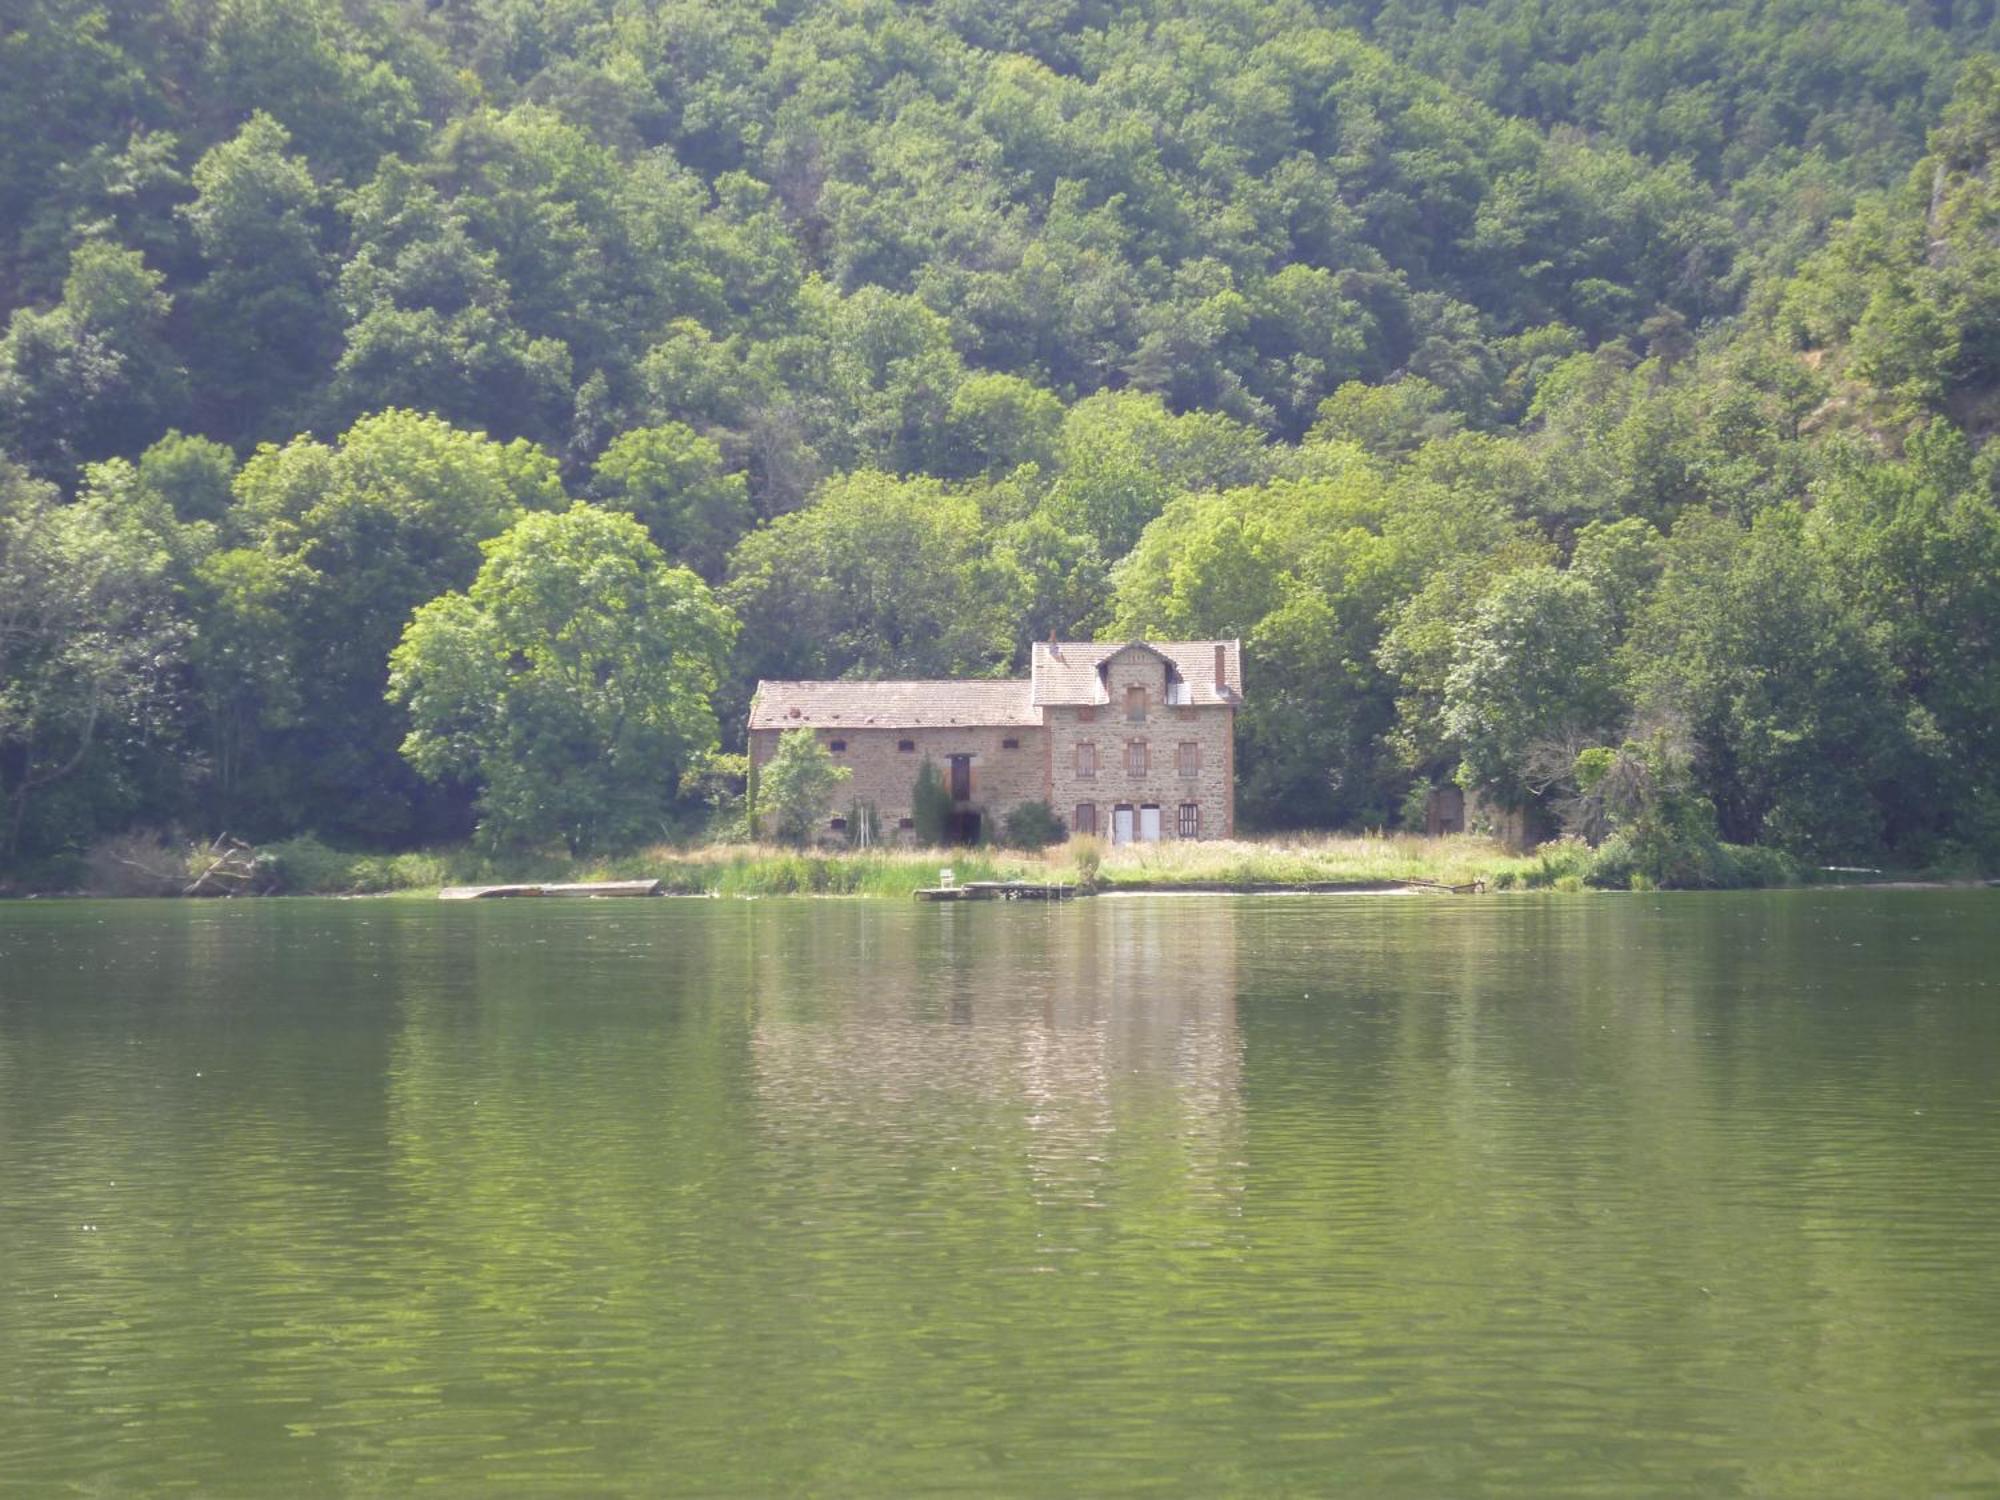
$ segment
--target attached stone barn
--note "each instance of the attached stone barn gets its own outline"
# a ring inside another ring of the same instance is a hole
[[[761,681],[750,708],[749,737],[753,765],[765,765],[786,730],[811,729],[836,762],[853,771],[822,834],[830,842],[848,838],[847,811],[855,803],[874,807],[884,841],[914,841],[913,791],[919,767],[929,759],[952,797],[951,836],[962,843],[997,835],[1009,813],[1026,803],[1046,802],[1071,833],[1094,833],[1112,842],[1227,838],[1234,833],[1234,720],[1242,699],[1240,644],[1234,641],[1126,643],[1038,643],[1026,680]]]

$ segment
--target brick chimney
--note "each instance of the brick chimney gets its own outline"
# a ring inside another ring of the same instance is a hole
[[[1214,684],[1219,696],[1225,694],[1227,689],[1226,664],[1226,644],[1219,641],[1214,644]]]

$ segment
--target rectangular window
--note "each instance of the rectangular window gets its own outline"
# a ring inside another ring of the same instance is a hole
[[[1002,749],[1007,750],[1017,750],[1020,746],[1020,742],[1018,738],[1009,737],[1002,740]]]
[[[1198,803],[1182,803],[1179,807],[1179,817],[1178,821],[1179,837],[1183,839],[1200,839],[1200,807]]]
[[[1134,740],[1127,743],[1125,757],[1125,768],[1129,775],[1144,776],[1149,774],[1149,747],[1147,742],[1142,740]]]
[[[828,747],[829,751],[836,754],[845,752],[847,747],[845,739],[833,739],[828,742]]]
[[[898,740],[897,749],[899,753],[912,753],[915,749],[915,741],[908,739]]]
[[[1075,747],[1075,773],[1078,778],[1086,779],[1095,777],[1097,773],[1097,752],[1095,744],[1091,742],[1080,742]]]
[[[829,828],[835,832],[845,832],[848,825],[847,818],[836,816],[829,819]]]
[[[1201,768],[1201,748],[1198,742],[1180,742],[1178,747],[1177,764],[1179,777],[1192,779],[1199,776]]]
[[[897,821],[897,826],[899,830],[909,830],[914,828],[914,818],[906,816],[904,817],[899,817]]]
[[[1127,686],[1125,695],[1126,719],[1133,722],[1145,722],[1147,706],[1146,690],[1143,685],[1134,684]]]
[[[1076,804],[1074,809],[1071,830],[1074,835],[1095,835],[1097,831],[1097,809],[1095,803],[1085,802]]]

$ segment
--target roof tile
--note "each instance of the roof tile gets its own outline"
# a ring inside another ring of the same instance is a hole
[[[1027,680],[950,680],[760,681],[751,709],[750,729],[904,727],[967,725],[1029,726],[1041,723]]]
[[[1100,704],[1108,701],[1100,668],[1112,657],[1132,647],[1153,652],[1170,661],[1194,705],[1240,704],[1242,698],[1240,642],[1053,642],[1034,645],[1029,679],[761,681],[751,706],[750,729],[983,726],[1030,726],[1040,724],[1042,706]],[[1216,683],[1215,651],[1223,650],[1223,683]]]

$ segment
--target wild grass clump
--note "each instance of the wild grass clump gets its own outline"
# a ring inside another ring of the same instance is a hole
[[[278,893],[298,895],[356,895],[425,890],[494,878],[486,861],[468,848],[452,847],[394,853],[339,851],[310,834],[262,847],[258,855],[274,869],[273,887]],[[544,877],[509,874],[508,880]]]
[[[1593,852],[1588,844],[1577,838],[1563,838],[1546,842],[1521,858],[1520,864],[1499,874],[1493,882],[1496,889],[1581,889],[1592,868]]]
[[[909,897],[917,890],[938,885],[941,869],[952,868],[956,882],[1042,878],[1043,863],[1030,857],[959,848],[913,849],[874,849],[856,852],[800,850],[766,844],[692,849],[653,848],[618,862],[631,872],[601,878],[658,878],[669,894],[751,897],[795,895]]]
[[[1067,841],[1061,856],[1074,871],[1077,883],[1091,887],[1097,882],[1105,854],[1105,845],[1097,836],[1088,834],[1075,834]]]
[[[1100,879],[1106,887],[1313,885],[1392,886],[1415,880],[1456,886],[1507,875],[1517,878],[1533,864],[1527,857],[1511,854],[1496,841],[1471,835],[1433,838],[1407,834],[1342,836],[1289,835],[1260,840],[1163,841],[1120,845],[1104,856]]]

